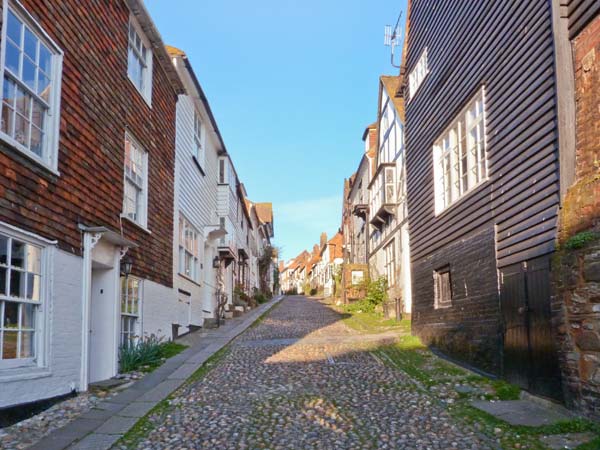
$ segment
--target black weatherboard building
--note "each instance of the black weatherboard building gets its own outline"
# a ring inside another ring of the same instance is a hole
[[[516,1],[430,0],[410,0],[403,67],[405,82],[407,181],[413,288],[413,330],[426,341],[454,357],[546,396],[561,397],[560,380],[551,321],[549,263],[554,250],[560,193],[555,67],[551,1],[545,0]]]

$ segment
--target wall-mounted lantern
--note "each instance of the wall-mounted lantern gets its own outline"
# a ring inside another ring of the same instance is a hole
[[[220,260],[219,256],[215,256],[213,260],[213,268],[217,269],[220,268]]]
[[[121,262],[121,271],[122,273],[126,278],[131,274],[132,270],[133,263],[132,259],[128,256],[126,256]]]

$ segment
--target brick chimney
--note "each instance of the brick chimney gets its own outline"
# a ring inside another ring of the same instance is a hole
[[[323,232],[320,237],[320,247],[322,248],[327,242],[327,234],[324,232]]]

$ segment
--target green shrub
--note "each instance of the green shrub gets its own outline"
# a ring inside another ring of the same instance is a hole
[[[600,237],[599,233],[588,231],[584,231],[573,236],[565,242],[565,247],[568,249],[573,250],[582,248],[588,243],[598,239]]]
[[[384,302],[388,299],[387,290],[387,278],[384,276],[374,280],[368,280],[364,282],[364,287],[366,294],[364,298],[347,306],[346,308],[348,312],[374,312],[377,306],[383,305]]]
[[[141,338],[136,344],[132,345],[121,346],[119,350],[119,356],[120,372],[125,373],[137,370],[151,371],[162,364],[163,360],[171,357],[183,351],[187,346],[172,341],[162,342],[164,341],[153,334],[145,338]]]
[[[268,301],[268,300],[264,293],[260,292],[257,292],[254,296],[255,301],[259,304],[262,304]]]

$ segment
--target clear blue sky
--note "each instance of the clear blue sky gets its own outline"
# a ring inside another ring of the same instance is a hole
[[[287,260],[316,243],[322,230],[332,236],[340,226],[343,180],[355,171],[363,150],[362,135],[364,128],[376,119],[378,75],[399,73],[389,64],[390,50],[383,45],[384,25],[395,23],[400,10],[405,10],[405,0],[264,0],[260,1],[234,0],[209,1],[187,0],[147,0],[146,4],[166,44],[176,46],[186,52],[209,100],[225,142],[251,201],[273,201],[275,217],[275,244],[283,249],[283,257]]]

